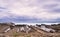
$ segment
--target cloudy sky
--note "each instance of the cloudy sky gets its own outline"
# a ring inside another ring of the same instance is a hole
[[[24,22],[31,23],[53,23],[60,22],[60,0],[0,0],[0,22],[19,22],[26,23]]]

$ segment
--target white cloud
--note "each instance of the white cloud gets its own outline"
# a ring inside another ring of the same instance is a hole
[[[52,0],[44,0],[42,1],[42,0],[0,0],[0,5],[2,5],[3,7],[5,7],[9,9],[9,11],[11,11],[11,12],[7,12],[10,13],[10,15],[5,12],[5,13],[2,13],[0,14],[0,17],[2,17],[1,14],[3,14],[5,18],[5,16],[10,16],[13,15],[14,18],[15,16],[27,16],[31,18],[43,19],[42,20],[58,19],[57,18],[60,18],[60,13],[52,13],[52,12],[51,13],[49,12],[52,8],[51,9],[44,9],[43,6],[48,5],[50,4],[51,5],[51,4],[58,4],[58,6],[56,8],[60,8],[60,7],[58,7],[59,6],[59,2],[57,2]],[[39,2],[40,1],[40,2]],[[44,2],[45,1],[45,2]]]

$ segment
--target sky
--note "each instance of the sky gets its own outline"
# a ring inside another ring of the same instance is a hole
[[[14,22],[19,23],[17,22],[22,23],[56,23],[60,22],[60,0],[0,0],[0,22]]]

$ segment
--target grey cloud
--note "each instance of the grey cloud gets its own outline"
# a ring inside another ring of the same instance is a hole
[[[58,4],[46,4],[48,5],[44,5],[43,8],[46,9],[52,9],[58,6]]]
[[[60,13],[60,8],[57,8],[52,10],[50,11],[53,12]]]
[[[53,1],[60,2],[60,0],[55,0]]]

